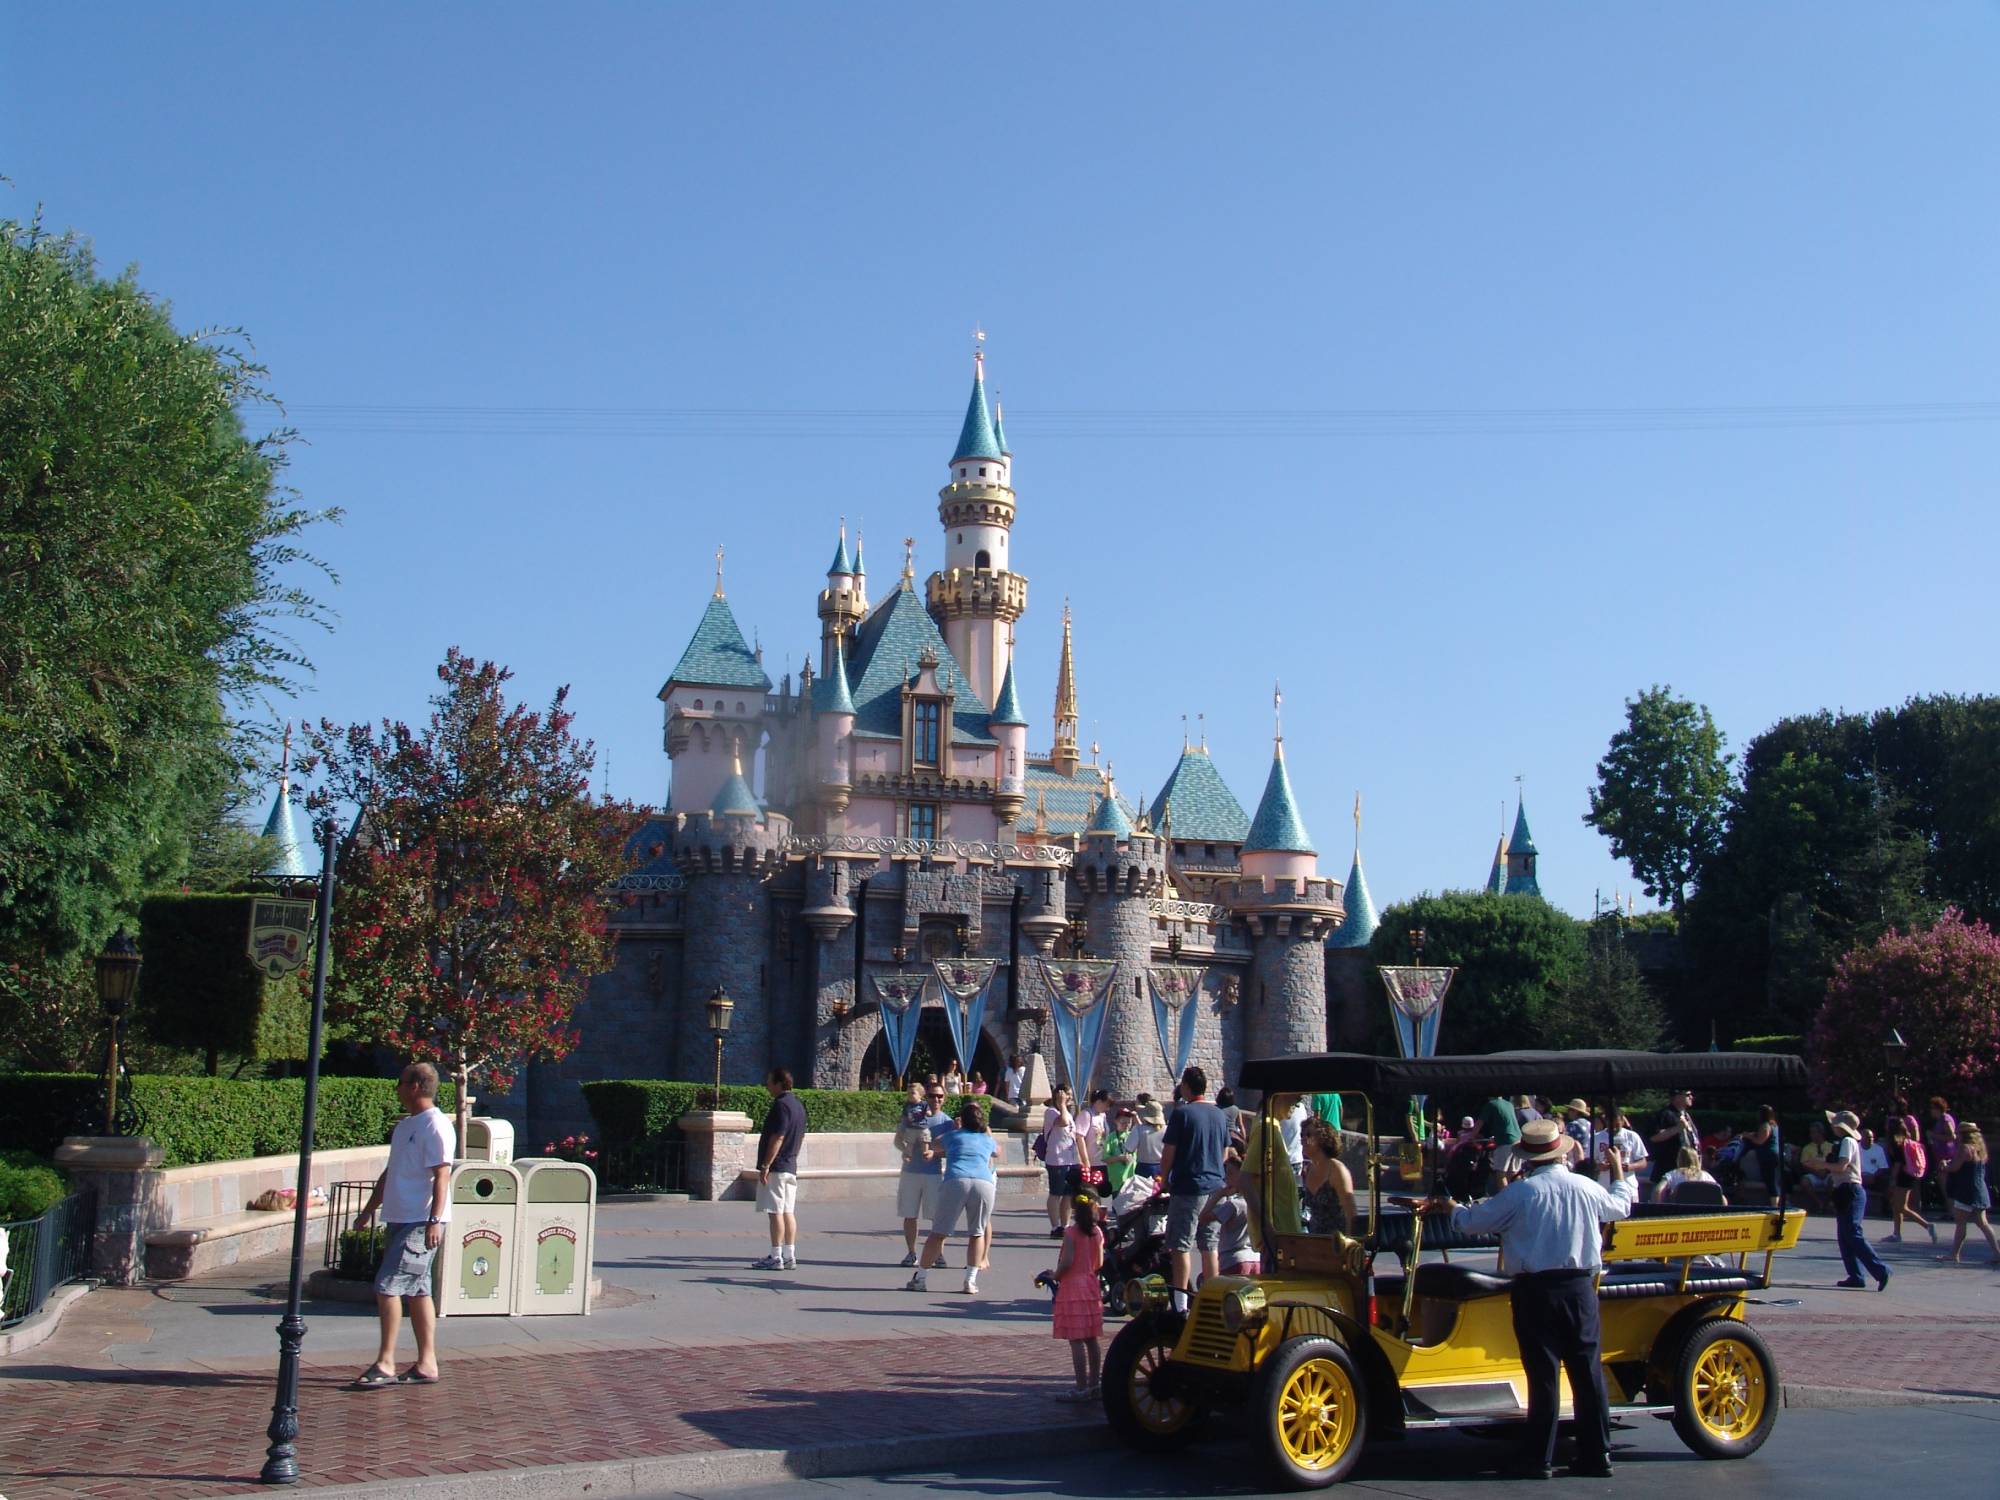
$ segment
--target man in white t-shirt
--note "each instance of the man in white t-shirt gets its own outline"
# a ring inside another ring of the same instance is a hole
[[[1595,1131],[1592,1138],[1591,1160],[1599,1164],[1597,1173],[1600,1184],[1608,1188],[1614,1176],[1604,1164],[1607,1146],[1617,1148],[1624,1163],[1643,1161],[1647,1155],[1647,1144],[1631,1126],[1629,1116],[1621,1112],[1617,1117],[1617,1129],[1608,1131],[1602,1128]]]
[[[438,1073],[428,1062],[406,1066],[397,1083],[397,1095],[405,1114],[392,1131],[388,1164],[355,1222],[355,1229],[368,1227],[380,1207],[385,1232],[383,1258],[374,1284],[382,1337],[376,1359],[353,1383],[354,1389],[373,1389],[400,1384],[431,1384],[439,1381],[435,1335],[436,1315],[431,1293],[433,1261],[450,1216],[448,1182],[457,1147],[453,1122],[436,1107]],[[407,1312],[417,1347],[416,1363],[399,1376],[393,1366],[402,1313]]]

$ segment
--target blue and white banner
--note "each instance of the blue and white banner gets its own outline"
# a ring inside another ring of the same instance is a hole
[[[933,962],[937,977],[944,991],[943,1005],[961,1070],[969,1076],[973,1068],[974,1056],[981,1038],[989,989],[1000,962],[994,958],[961,958],[939,958]]]
[[[1170,966],[1150,966],[1146,972],[1153,1010],[1157,1036],[1170,1081],[1179,1079],[1190,1063],[1199,1016],[1198,1000],[1205,971],[1202,967]]]
[[[1080,1105],[1086,1099],[1099,1055],[1111,996],[1115,993],[1110,981],[1118,965],[1117,960],[1069,959],[1039,959],[1038,964],[1051,1001],[1051,1014],[1071,1087]]]
[[[923,971],[899,971],[870,975],[881,1010],[883,1034],[888,1046],[895,1071],[899,1081],[905,1076],[917,1036],[924,989],[930,976]]]
[[[1381,966],[1379,970],[1389,995],[1401,1055],[1408,1058],[1427,1058],[1435,1055],[1445,995],[1457,970],[1451,967]]]

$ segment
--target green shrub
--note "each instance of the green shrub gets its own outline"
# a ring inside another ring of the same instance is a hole
[[[200,1077],[141,1075],[130,1080],[129,1095],[142,1117],[143,1129],[163,1150],[167,1167],[295,1152],[303,1118],[304,1080],[250,1081]],[[65,1136],[86,1127],[101,1102],[101,1079],[77,1074],[0,1074],[0,1144],[48,1156]],[[385,1144],[400,1113],[393,1079],[321,1078],[314,1149],[329,1150]],[[455,1105],[455,1089],[446,1083],[439,1090],[438,1105],[449,1113]]]
[[[69,1191],[66,1173],[29,1153],[16,1150],[0,1150],[0,1223],[36,1218],[65,1196]]]
[[[602,1139],[620,1146],[672,1133],[682,1113],[710,1107],[713,1084],[652,1080],[611,1080],[584,1083],[581,1087]],[[894,1131],[905,1101],[901,1093],[886,1091],[847,1091],[802,1089],[795,1092],[805,1110],[809,1131]],[[748,1114],[754,1127],[761,1129],[771,1098],[761,1085],[725,1085],[722,1090],[722,1107]],[[948,1101],[948,1109],[955,1112],[960,1100]]]
[[[133,1018],[155,1040],[204,1053],[211,1075],[224,1054],[258,1059],[302,1057],[306,1042],[306,1003],[298,975],[268,981],[251,963],[246,949],[253,899],[250,895],[173,893],[150,896],[140,909],[140,943],[145,959]]]

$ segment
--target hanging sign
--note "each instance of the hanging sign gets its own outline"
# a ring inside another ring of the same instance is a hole
[[[1379,970],[1390,998],[1401,1053],[1404,1057],[1419,1058],[1434,1056],[1445,996],[1456,971],[1450,967],[1381,966]]]
[[[1114,992],[1110,980],[1118,965],[1116,960],[1070,959],[1040,959],[1037,963],[1051,998],[1051,1013],[1072,1090],[1079,1102],[1087,1097],[1101,1047],[1110,998]]]
[[[961,1070],[969,1076],[982,1032],[988,992],[999,962],[996,958],[943,958],[933,961],[936,975],[945,992],[944,1007]]]
[[[1200,994],[1205,968],[1169,965],[1150,967],[1146,972],[1159,1045],[1171,1080],[1178,1080],[1189,1065],[1198,1022],[1198,1008],[1194,1003]]]
[[[883,1033],[890,1051],[892,1064],[899,1080],[906,1075],[917,1035],[924,988],[929,977],[925,972],[899,970],[869,975],[881,1008]]]
[[[247,947],[247,953],[253,965],[269,979],[281,978],[301,968],[311,950],[314,908],[312,902],[259,897],[252,900]]]

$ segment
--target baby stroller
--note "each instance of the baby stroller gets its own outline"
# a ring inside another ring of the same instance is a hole
[[[1114,1198],[1109,1208],[1104,1257],[1099,1274],[1100,1288],[1108,1314],[1125,1311],[1123,1288],[1130,1280],[1167,1272],[1169,1260],[1164,1241],[1169,1201],[1153,1179],[1135,1178]]]

